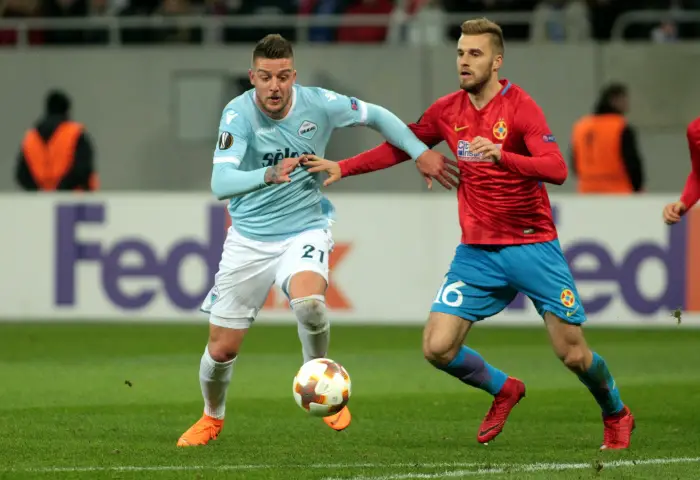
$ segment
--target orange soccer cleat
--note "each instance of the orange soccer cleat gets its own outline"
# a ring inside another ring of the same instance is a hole
[[[500,434],[512,410],[525,396],[525,384],[521,381],[512,377],[508,377],[500,392],[495,395],[492,405],[482,423],[477,436],[477,441],[482,444],[490,441]]]
[[[336,414],[323,418],[324,422],[331,428],[337,431],[341,431],[345,429],[350,425],[352,417],[350,412],[347,406],[346,406]]]
[[[604,441],[600,448],[601,450],[608,449],[626,449],[630,447],[632,433],[635,428],[636,424],[634,417],[626,405],[622,411],[614,415],[603,417],[604,425]]]
[[[204,414],[195,424],[182,434],[177,443],[177,447],[184,447],[206,445],[211,440],[215,440],[223,429],[224,419],[217,419]]]

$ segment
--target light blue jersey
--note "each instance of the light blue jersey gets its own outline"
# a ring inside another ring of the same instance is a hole
[[[392,143],[416,158],[428,148],[418,140],[403,122],[381,107],[320,88],[294,85],[292,95],[292,107],[284,119],[274,120],[261,111],[255,101],[255,93],[253,89],[232,100],[224,109],[219,127],[219,136],[214,155],[214,171],[212,177],[212,190],[219,199],[230,198],[228,209],[235,229],[245,237],[261,241],[280,241],[308,230],[327,228],[333,220],[334,209],[331,203],[321,192],[322,179],[320,174],[310,174],[301,166],[290,174],[291,182],[277,185],[266,185],[264,181],[265,171],[285,158],[299,157],[304,154],[313,154],[323,157],[332,132],[336,128],[367,125],[377,129]]]

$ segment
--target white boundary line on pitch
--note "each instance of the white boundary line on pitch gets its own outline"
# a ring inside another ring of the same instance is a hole
[[[576,470],[594,469],[594,463],[547,463],[513,464],[461,463],[457,462],[428,463],[406,462],[408,463],[350,463],[281,465],[267,464],[210,465],[131,466],[52,467],[17,469],[0,469],[0,472],[13,473],[70,473],[93,472],[138,472],[161,471],[231,471],[264,470],[279,468],[310,469],[320,470],[341,468],[356,469],[388,468],[392,469],[405,468],[418,469],[455,468],[461,470],[452,470],[440,473],[420,473],[416,472],[378,476],[332,477],[328,477],[323,480],[397,480],[451,478],[456,478],[477,475],[507,473],[549,471]],[[610,468],[691,463],[700,463],[700,457],[681,457],[677,458],[665,458],[630,460],[616,460],[601,462],[602,468]]]
[[[141,466],[109,466],[101,467],[95,466],[73,467],[42,467],[34,468],[0,469],[0,473],[6,472],[11,473],[69,473],[92,472],[138,472],[161,471],[228,471],[263,470],[279,468],[306,469],[313,469],[317,470],[343,468],[354,469],[371,468],[420,468],[424,469],[445,468],[474,468],[485,465],[481,463],[462,463],[458,462],[424,463],[410,462],[412,463],[347,463],[325,464],[299,464],[295,465],[273,464],[247,464],[225,465],[189,465]]]
[[[478,475],[503,474],[533,472],[595,469],[595,464],[591,463],[544,463],[522,464],[497,464],[484,468],[486,464],[481,464],[481,468],[474,470],[455,470],[436,473],[422,473],[414,472],[402,474],[394,474],[379,476],[327,477],[322,480],[402,480],[450,478],[461,478]],[[700,457],[682,457],[680,458],[666,458],[631,460],[616,460],[600,463],[602,469],[651,465],[663,465],[689,463],[700,463]]]

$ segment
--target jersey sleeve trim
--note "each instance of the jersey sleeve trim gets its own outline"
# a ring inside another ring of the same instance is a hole
[[[238,157],[232,156],[220,156],[218,157],[214,157],[213,160],[213,164],[231,163],[232,164],[236,166],[240,165],[241,161]]]
[[[360,113],[360,124],[365,125],[367,124],[368,116],[368,109],[367,104],[363,101],[358,101],[359,105]]]

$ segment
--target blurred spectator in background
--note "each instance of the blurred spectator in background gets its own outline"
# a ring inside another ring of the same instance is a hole
[[[299,15],[334,15],[343,13],[346,8],[346,4],[348,0],[299,0]],[[309,41],[314,42],[333,42],[336,38],[336,29],[333,27],[311,27],[309,30]]]
[[[40,0],[0,0],[0,18],[5,19],[16,19],[38,17],[42,15]],[[18,33],[14,30],[0,30],[0,45],[15,45],[18,41]],[[29,31],[29,44],[33,45],[43,43],[43,34],[39,31]]]
[[[25,134],[18,157],[16,172],[16,180],[20,187],[27,191],[97,190],[99,186],[98,176],[95,170],[93,148],[83,125],[70,120],[71,103],[69,97],[61,91],[50,91],[46,98],[45,115],[36,125]]]
[[[295,41],[296,37],[296,27],[268,26],[257,26],[251,21],[251,29],[248,26],[231,28],[226,29],[226,41],[255,43],[268,34],[273,33],[277,33],[291,41]],[[292,15],[298,12],[298,8],[295,1],[289,0],[242,0],[239,9],[234,11],[233,14],[246,15],[262,15],[273,16]]]
[[[202,32],[200,28],[180,26],[160,28],[155,39],[160,43],[200,43],[202,39]],[[192,15],[194,10],[189,0],[163,0],[160,6],[154,13],[164,17],[175,17]]]
[[[409,45],[418,46],[438,46],[443,44],[447,41],[445,23],[447,20],[447,15],[444,9],[442,0],[408,0],[404,8],[398,7],[395,10],[395,14],[394,22],[400,21],[400,37],[402,41],[406,41]],[[396,26],[392,26],[392,30],[389,35],[394,42],[397,35]],[[396,14],[401,14],[400,18]]]
[[[387,39],[388,26],[341,26],[338,31],[338,41],[349,43],[382,43]],[[357,0],[346,9],[345,14],[349,16],[356,15],[390,15],[394,7],[391,0]]]
[[[84,18],[88,16],[88,0],[45,0],[45,15],[52,18],[73,19]],[[85,31],[78,29],[60,29],[55,30],[45,30],[45,43],[52,45],[76,45],[83,44],[85,40]]]
[[[656,43],[664,43],[673,42],[678,39],[678,31],[676,26],[674,22],[670,21],[664,21],[658,26],[652,30],[651,37],[652,41]]]
[[[590,27],[587,7],[583,1],[575,0],[544,0],[539,3],[533,12],[530,34],[530,41],[538,43],[578,43],[590,40]]]
[[[626,85],[614,83],[602,89],[594,114],[583,117],[573,127],[571,160],[572,168],[578,179],[578,192],[586,194],[601,194],[606,193],[623,194],[638,193],[642,191],[644,186],[644,178],[643,163],[638,149],[635,130],[626,122],[625,116],[629,109],[629,98]]]
[[[128,6],[120,12],[120,15],[128,17],[145,16],[151,15],[156,11],[160,4],[160,0],[130,0]],[[150,43],[155,39],[151,29],[141,27],[139,28],[125,28],[121,30],[121,39],[124,44],[139,44]]]

